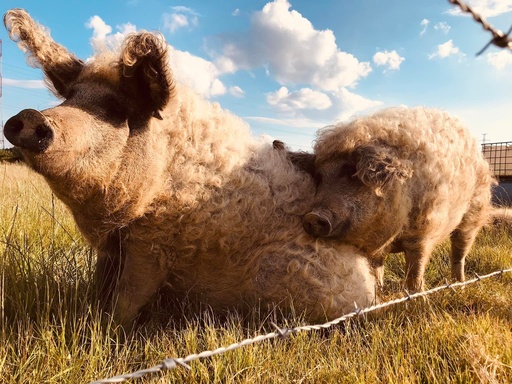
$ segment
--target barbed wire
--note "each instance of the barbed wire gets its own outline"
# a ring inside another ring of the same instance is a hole
[[[508,48],[512,50],[512,41],[509,37],[509,35],[512,31],[512,26],[505,35],[502,31],[496,29],[491,25],[480,15],[473,10],[470,6],[459,0],[447,0],[451,3],[458,6],[463,11],[471,14],[474,20],[481,24],[484,29],[492,33],[493,37],[476,55],[477,57],[481,54],[492,44],[493,44],[501,48]]]
[[[300,326],[289,328],[280,328],[275,323],[271,323],[276,330],[274,332],[249,338],[239,342],[233,343],[228,346],[189,355],[183,358],[166,358],[159,364],[151,368],[141,370],[134,372],[92,382],[89,384],[97,384],[120,383],[132,379],[140,378],[146,375],[171,370],[179,366],[192,369],[187,363],[200,359],[214,356],[249,345],[271,339],[278,338],[285,338],[291,334],[303,331],[309,331],[326,329],[352,318],[418,298],[430,295],[443,290],[466,286],[494,276],[501,276],[505,273],[512,272],[512,268],[497,271],[481,276],[475,273],[475,278],[463,282],[449,283],[433,288],[429,290],[410,294],[406,291],[406,296],[365,308],[358,308],[356,302],[354,311],[328,322],[321,324]]]

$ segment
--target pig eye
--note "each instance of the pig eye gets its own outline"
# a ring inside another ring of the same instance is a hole
[[[355,164],[349,163],[344,163],[341,167],[339,174],[340,177],[346,178],[350,178],[354,176],[356,174],[357,170]]]

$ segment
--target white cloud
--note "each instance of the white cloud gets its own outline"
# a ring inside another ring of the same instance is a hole
[[[342,88],[332,95],[331,100],[333,102],[333,106],[331,109],[334,114],[333,120],[338,121],[345,121],[363,112],[366,113],[382,105],[382,102],[377,100],[371,100],[351,92],[344,88]]]
[[[460,52],[459,48],[453,45],[453,41],[451,39],[446,42],[446,43],[438,45],[437,48],[436,52],[435,52],[428,56],[429,59],[432,59],[436,57],[443,58],[445,58],[449,56],[459,54]]]
[[[280,114],[283,119],[293,126],[310,126],[321,123],[325,125],[333,123],[334,121],[345,120],[353,116],[358,113],[374,108],[382,104],[380,101],[370,100],[349,91],[345,88],[341,88],[335,91],[323,92],[316,91],[309,88],[304,88],[291,92],[284,86],[277,91],[267,95],[267,102],[274,110]],[[300,121],[300,125],[292,125],[296,123]]]
[[[333,104],[327,95],[321,92],[313,90],[309,88],[303,88],[297,91],[289,92],[288,88],[283,86],[278,91],[267,94],[267,102],[278,110],[284,112],[311,109],[323,110],[328,108]]]
[[[444,32],[442,33],[448,34],[451,28],[452,27],[445,22],[437,22],[437,23],[433,25],[434,30],[437,31]],[[420,36],[425,34],[431,22],[427,19],[423,19],[420,23],[420,24],[423,28],[420,32]]]
[[[421,27],[422,25],[422,30],[420,31],[420,35],[424,35],[425,34],[427,29],[430,22],[428,19],[423,19],[420,23]]]
[[[178,29],[190,25],[186,16],[182,14],[164,14],[164,28],[170,30],[170,32],[174,32]]]
[[[229,93],[233,96],[239,98],[244,97],[245,93],[243,89],[242,89],[238,86],[233,86],[229,88]]]
[[[237,8],[230,14],[233,16],[239,16],[241,13],[240,9],[238,8]]]
[[[12,86],[21,88],[34,89],[47,89],[47,85],[46,87],[44,80],[19,80],[7,78],[2,78],[3,85],[10,86]]]
[[[486,55],[488,63],[495,68],[500,70],[503,69],[508,66],[512,66],[512,54],[507,50],[503,50],[498,52],[489,53]]]
[[[221,95],[225,94],[227,91],[227,89],[223,83],[217,78],[215,78],[211,83],[210,87],[209,88],[210,96],[214,96]]]
[[[284,142],[293,149],[301,149],[312,150],[312,143],[315,138],[315,133],[318,129],[341,121],[345,121],[354,117],[362,113],[369,113],[383,104],[379,101],[373,101],[352,93],[346,89],[343,88],[336,92],[326,92],[330,99],[332,104],[329,108],[319,111],[309,110],[305,109],[294,115],[289,114],[280,117],[247,116],[243,118],[251,122],[251,126],[259,132],[278,131],[278,134],[271,134]],[[286,127],[286,130],[273,128],[277,126]],[[296,128],[301,130],[293,130],[289,128]]]
[[[89,29],[93,29],[93,35],[90,41],[93,48],[96,52],[108,49],[119,47],[126,36],[128,34],[136,31],[136,27],[132,23],[127,23],[116,26],[117,32],[112,35],[112,27],[106,24],[99,16],[96,15],[91,17],[85,25]]]
[[[406,59],[401,56],[394,50],[390,52],[386,50],[385,51],[377,52],[373,57],[373,62],[378,66],[387,66],[387,70],[399,70],[401,63]]]
[[[93,29],[93,38],[103,39],[104,38],[109,34],[112,32],[112,28],[103,21],[99,16],[95,15],[90,18],[86,24],[85,24],[87,28]]]
[[[181,6],[172,7],[174,13],[168,14],[168,13],[163,15],[163,19],[164,23],[163,28],[168,30],[172,33],[181,28],[188,27],[194,27],[199,24],[199,20],[198,15],[193,9],[187,7]]]
[[[187,85],[205,97],[210,97],[225,94],[227,90],[223,83],[218,79],[219,73],[215,65],[211,62],[202,58],[193,55],[188,52],[181,51],[170,47],[170,62],[175,78],[179,82]]]
[[[502,14],[507,13],[512,11],[512,0],[466,0],[465,2],[477,13],[486,18],[497,16]],[[462,12],[458,6],[455,6],[446,12],[449,14],[454,15],[469,15],[468,13]]]
[[[352,55],[342,51],[338,48],[334,34],[331,30],[316,30],[311,23],[298,12],[290,9],[291,5],[287,0],[276,0],[266,4],[261,11],[255,12],[251,18],[251,23],[247,32],[242,35],[224,38],[223,53],[215,61],[224,64],[218,68],[231,72],[241,69],[249,70],[255,68],[267,67],[273,77],[280,83],[284,85],[297,84],[308,84],[323,90],[335,90],[341,87],[355,86],[358,80],[367,76],[371,69],[369,62],[360,62]]]
[[[437,31],[440,31],[446,34],[448,34],[451,28],[446,22],[439,22],[434,25],[434,29]]]

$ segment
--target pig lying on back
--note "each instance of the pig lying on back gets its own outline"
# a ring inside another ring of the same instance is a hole
[[[11,10],[3,18],[10,36],[28,51],[30,62],[41,68],[63,103],[45,111],[25,110],[6,121],[4,132],[9,141],[20,148],[28,165],[44,176],[55,193],[70,209],[81,232],[98,251],[97,278],[105,297],[114,291],[115,317],[120,324],[129,327],[141,308],[165,285],[177,299],[188,297],[200,300],[215,309],[278,306],[284,313],[291,308],[315,321],[336,317],[354,308],[354,302],[363,307],[374,300],[374,277],[365,257],[353,247],[330,241],[318,241],[302,232],[301,218],[311,207],[314,186],[309,176],[297,170],[283,153],[254,141],[246,124],[217,105],[208,103],[183,86],[175,84],[167,61],[168,46],[159,36],[146,32],[129,35],[119,53],[106,52],[84,63],[51,39],[48,33],[22,10]]]
[[[391,108],[367,117],[358,118],[348,123],[330,127],[320,133],[312,154],[289,151],[288,156],[297,166],[311,174],[317,182],[317,190],[312,210],[303,217],[303,227],[308,234],[321,238],[334,238],[341,242],[352,244],[370,256],[375,266],[380,267],[387,252],[404,251],[406,260],[406,286],[412,290],[422,290],[424,271],[435,245],[450,236],[452,246],[451,255],[452,278],[464,281],[464,261],[478,232],[489,216],[493,179],[476,141],[458,120],[441,111],[424,108]],[[382,282],[382,267],[379,276]]]

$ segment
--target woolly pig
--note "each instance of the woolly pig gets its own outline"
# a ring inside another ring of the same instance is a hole
[[[175,84],[167,61],[168,46],[159,35],[143,32],[127,36],[119,53],[105,52],[84,63],[51,39],[45,28],[34,22],[24,10],[14,9],[5,14],[4,22],[12,37],[28,54],[29,62],[42,69],[56,96],[64,100],[59,106],[41,111],[24,110],[6,122],[4,132],[7,139],[20,148],[28,165],[43,175],[54,192],[70,209],[82,234],[98,251],[96,279],[102,295],[115,301],[114,316],[121,325],[129,327],[143,306],[149,303],[163,285],[176,299],[194,298],[217,310],[276,305],[285,312],[292,307],[312,320],[332,318],[354,309],[354,301],[361,307],[373,302],[375,279],[364,255],[353,247],[326,240],[319,241],[302,232],[301,217],[311,209],[314,185],[309,177],[295,168],[284,154],[252,139],[249,129],[240,119],[205,101],[182,85]]]
[[[353,245],[369,256],[379,273],[381,282],[383,258],[387,252],[404,252],[406,261],[406,286],[412,290],[422,290],[424,271],[434,246],[450,236],[452,277],[460,281],[464,281],[464,261],[481,226],[485,224],[489,215],[493,179],[476,141],[458,120],[441,111],[424,108],[390,108],[367,117],[361,117],[347,123],[328,128],[320,133],[312,154],[297,152],[288,152],[291,161],[317,179],[317,189],[313,209],[303,217],[303,225],[306,232],[315,237],[330,238]]]

